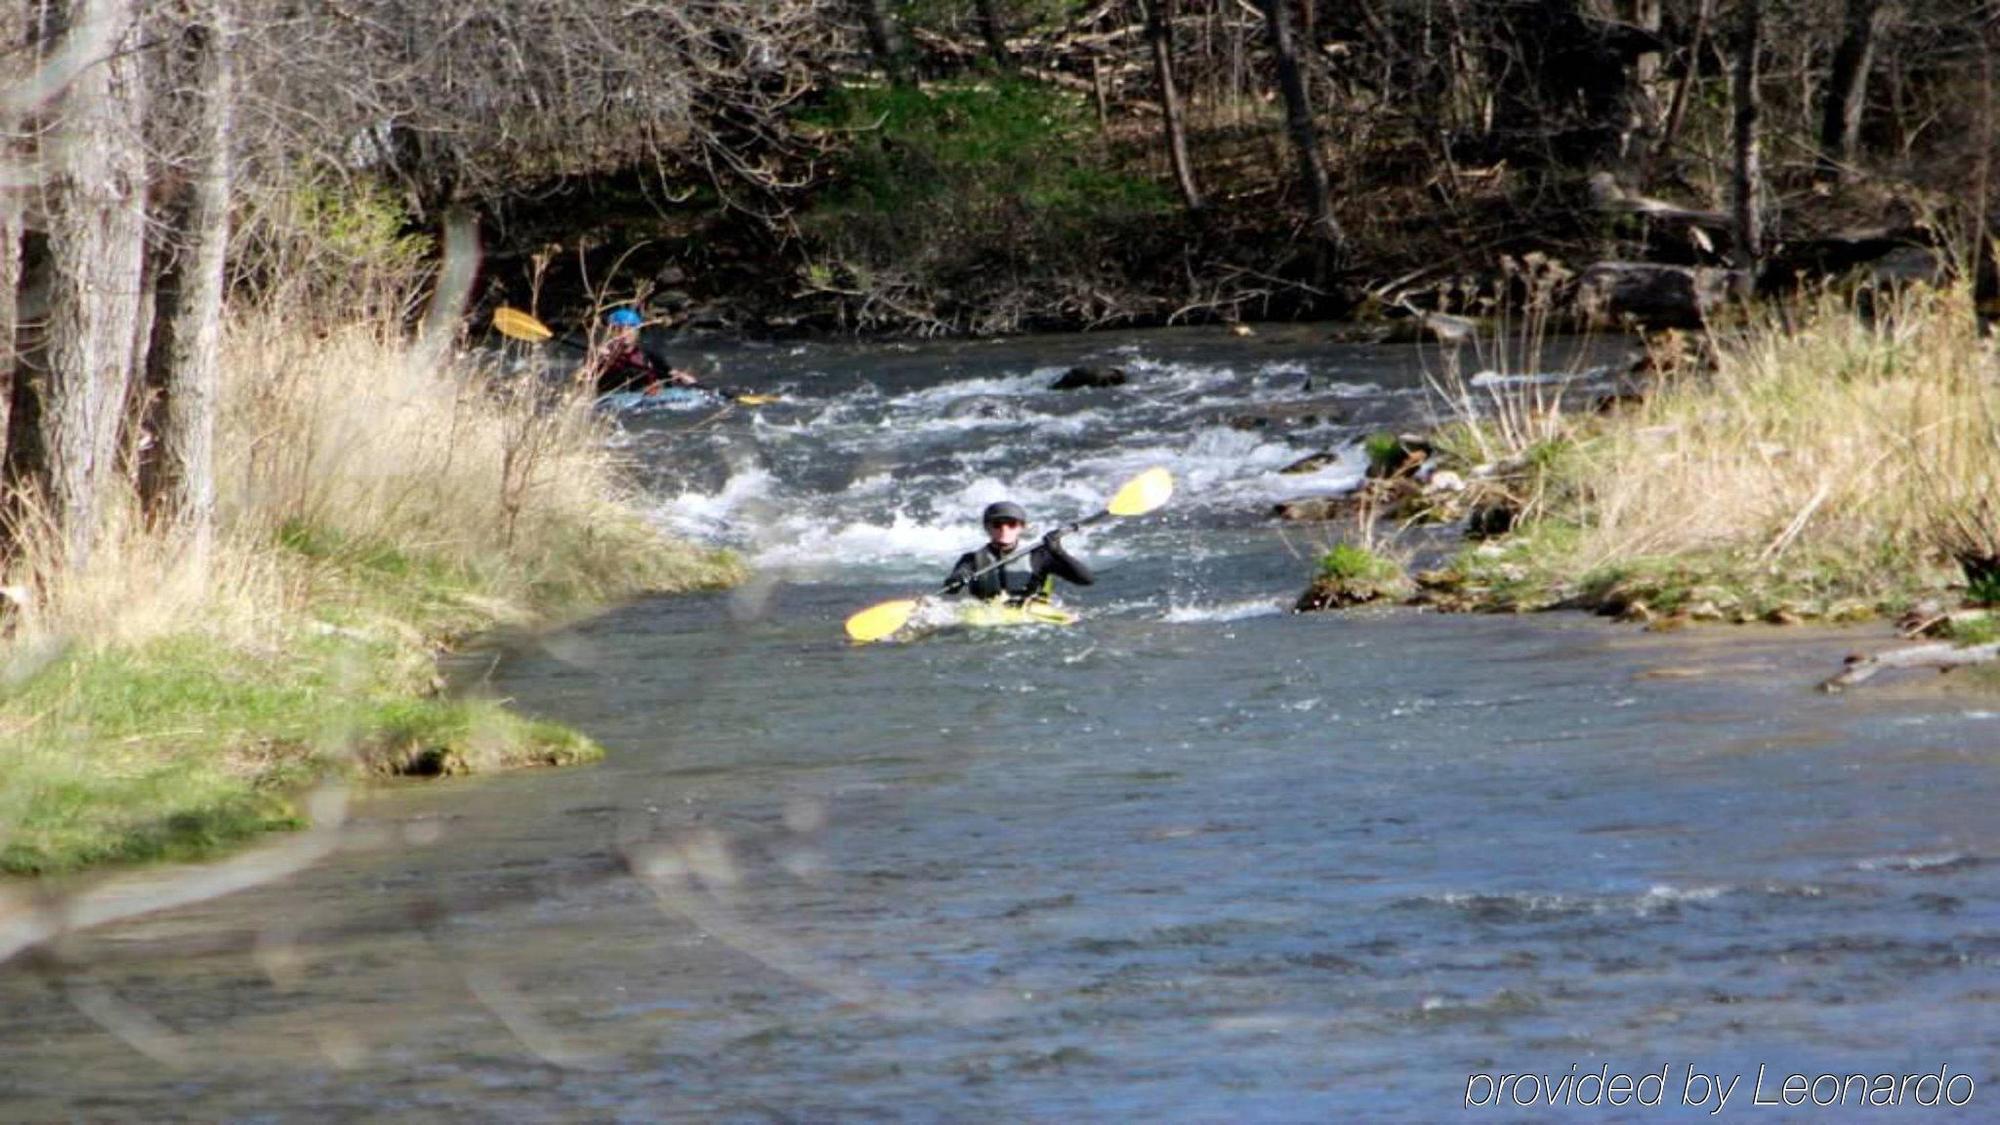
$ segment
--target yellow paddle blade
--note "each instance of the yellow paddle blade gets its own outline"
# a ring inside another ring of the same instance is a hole
[[[859,612],[848,618],[844,626],[848,636],[857,643],[869,643],[889,636],[905,625],[920,603],[913,599],[901,599],[882,603]]]
[[[748,406],[762,406],[782,401],[781,396],[773,394],[741,394],[733,397],[736,403]]]
[[[509,307],[502,307],[495,310],[493,317],[494,327],[504,335],[512,339],[528,341],[546,341],[554,336],[553,331],[535,317],[523,311]]]
[[[1110,514],[1121,517],[1146,514],[1164,505],[1173,494],[1174,484],[1170,471],[1163,467],[1156,467],[1138,475],[1122,486],[1106,506]]]

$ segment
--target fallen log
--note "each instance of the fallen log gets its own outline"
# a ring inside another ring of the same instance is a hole
[[[1866,681],[1886,668],[1934,667],[1942,670],[2000,660],[2000,641],[1970,646],[1961,646],[1948,643],[1923,644],[1872,654],[1854,654],[1847,658],[1845,669],[1820,684],[1820,691],[1836,694],[1850,686]]]

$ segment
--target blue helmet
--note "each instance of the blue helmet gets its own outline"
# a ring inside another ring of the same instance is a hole
[[[643,322],[642,318],[636,310],[628,307],[621,307],[610,312],[607,317],[606,323],[613,328],[637,328],[642,326]]]

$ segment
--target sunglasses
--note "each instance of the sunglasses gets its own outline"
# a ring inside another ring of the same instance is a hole
[[[1024,526],[1023,521],[1012,519],[997,519],[987,523],[987,528],[1016,527]]]

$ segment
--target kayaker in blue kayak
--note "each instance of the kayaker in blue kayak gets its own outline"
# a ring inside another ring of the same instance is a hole
[[[629,391],[656,394],[668,386],[692,387],[699,384],[694,373],[674,368],[666,358],[646,348],[641,340],[642,316],[631,307],[621,307],[611,311],[605,321],[612,335],[579,373],[579,381],[594,379],[598,395]]]
[[[1033,597],[1047,598],[1053,590],[1053,580],[1059,577],[1080,587],[1094,584],[1094,575],[1086,565],[1068,553],[1061,543],[1061,530],[1052,532],[1023,557],[993,568],[993,564],[1019,551],[1021,537],[1028,523],[1025,510],[1018,503],[1003,501],[988,505],[981,518],[990,542],[959,558],[944,586],[947,593],[966,593],[983,598],[1007,597],[1017,603]]]

